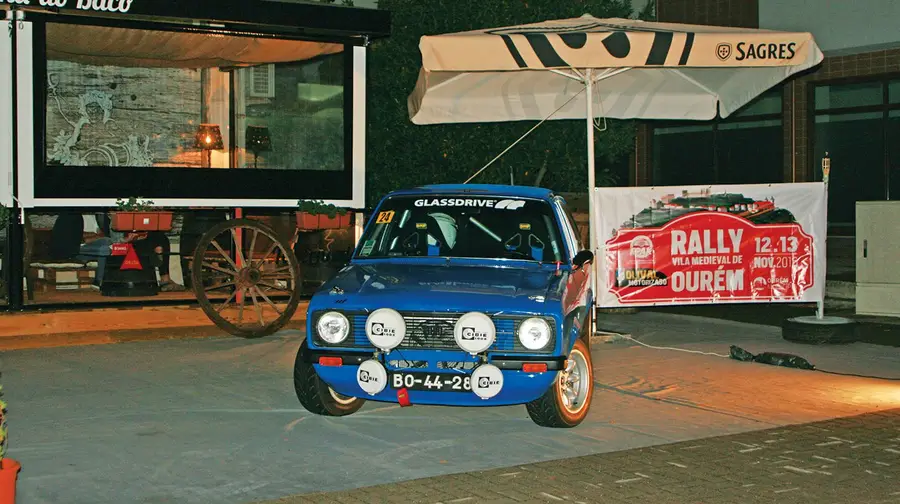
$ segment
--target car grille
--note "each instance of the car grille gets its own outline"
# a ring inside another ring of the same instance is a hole
[[[440,313],[400,312],[406,322],[407,334],[398,349],[428,349],[459,350],[453,335],[455,324],[462,314]],[[521,345],[516,335],[519,324],[531,316],[496,315],[492,317],[496,330],[496,339],[489,351],[498,351],[540,353],[552,352],[556,337],[556,327],[555,320],[548,317],[544,318],[550,326],[552,338],[544,349],[536,351],[528,350]],[[363,348],[373,348],[365,333],[365,326],[368,314],[364,313],[345,313],[351,323],[352,334],[348,340],[338,345],[328,345],[316,338],[317,344],[324,346],[335,346]]]

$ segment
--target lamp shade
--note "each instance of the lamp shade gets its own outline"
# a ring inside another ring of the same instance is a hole
[[[223,141],[219,125],[215,124],[200,124],[195,137],[195,148],[214,150],[219,149],[224,149]]]
[[[271,150],[271,140],[269,130],[267,127],[261,126],[247,126],[246,133],[246,148],[252,152],[262,152]]]

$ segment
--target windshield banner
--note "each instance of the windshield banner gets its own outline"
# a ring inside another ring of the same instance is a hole
[[[760,185],[597,188],[595,194],[598,240],[598,306],[605,307],[763,302],[816,302],[824,299],[827,188],[822,182]]]

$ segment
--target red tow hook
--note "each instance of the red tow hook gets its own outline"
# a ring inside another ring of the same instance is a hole
[[[397,391],[397,395],[398,403],[403,407],[411,406],[411,404],[407,388],[402,388]]]

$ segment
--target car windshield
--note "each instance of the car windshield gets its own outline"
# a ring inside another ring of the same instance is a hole
[[[363,235],[357,258],[411,257],[424,256],[464,258],[516,259],[544,262],[564,262],[564,248],[551,206],[546,201],[485,196],[429,196],[391,197],[379,207],[375,219]]]

